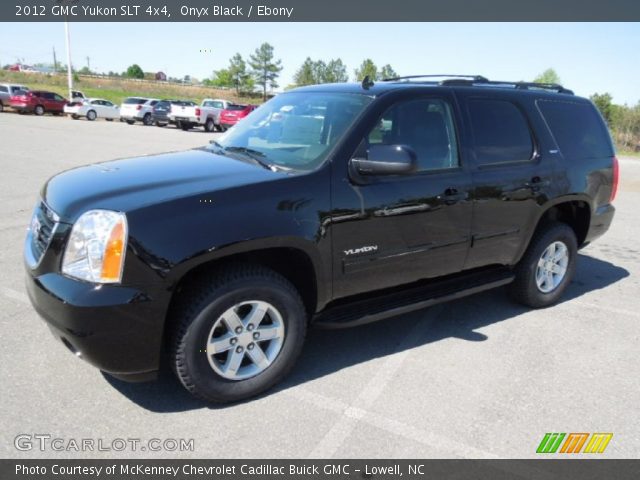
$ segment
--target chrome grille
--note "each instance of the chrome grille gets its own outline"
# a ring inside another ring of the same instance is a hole
[[[57,215],[43,202],[39,202],[35,210],[32,218],[30,227],[31,247],[35,261],[39,262],[49,245],[51,241],[58,219]]]

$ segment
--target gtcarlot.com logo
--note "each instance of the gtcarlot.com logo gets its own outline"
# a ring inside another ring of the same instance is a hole
[[[194,439],[170,438],[153,438],[149,439],[131,438],[115,438],[111,439],[97,438],[65,438],[57,437],[47,434],[19,434],[14,439],[14,447],[20,451],[28,451],[37,450],[42,452],[47,451],[74,452],[121,452],[125,451],[158,452],[176,452],[195,451]]]
[[[614,433],[568,433],[546,433],[538,447],[535,453],[544,454],[564,453],[569,454],[585,453],[589,454],[596,453],[602,454],[607,447]]]

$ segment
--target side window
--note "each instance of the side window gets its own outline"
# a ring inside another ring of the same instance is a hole
[[[0,92],[4,93],[8,93],[9,90],[8,89],[6,86],[1,86],[0,84]]]
[[[581,103],[564,101],[538,100],[537,105],[551,130],[560,150],[565,157],[577,160],[613,156],[614,153],[606,125],[594,107],[589,103]]]
[[[43,96],[43,97],[49,100],[51,100],[55,99],[55,94],[47,92],[41,95]]]
[[[485,165],[519,161],[526,161],[532,158],[534,147],[530,130],[526,119],[518,107],[510,101],[486,99],[471,99],[468,104],[474,141],[474,149],[479,165]]]
[[[62,101],[63,99],[63,97],[57,94],[54,94],[54,99],[57,101]]]
[[[418,171],[439,170],[449,168],[455,168],[459,166],[459,159],[453,117],[449,103],[439,99],[421,99],[398,103],[384,113],[366,139],[368,145],[382,144],[387,145],[406,145],[410,147],[416,152],[418,163]]]

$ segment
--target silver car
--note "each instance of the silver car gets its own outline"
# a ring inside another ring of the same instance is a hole
[[[29,91],[28,87],[18,84],[12,84],[4,83],[0,85],[0,112],[3,111],[5,106],[9,106],[10,101],[10,97],[20,90]]]

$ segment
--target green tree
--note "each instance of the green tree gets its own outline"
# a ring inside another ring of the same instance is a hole
[[[240,53],[236,53],[230,60],[228,70],[237,93],[240,94],[241,91],[246,90],[253,90],[253,83],[251,77],[247,71],[246,64]]]
[[[536,77],[533,81],[537,83],[560,84],[561,82],[560,78],[556,71],[552,68],[549,68]]]
[[[300,86],[307,85],[311,85],[316,83],[315,72],[315,62],[308,56],[303,63],[294,75],[294,81],[296,85]]]
[[[125,76],[129,78],[143,79],[144,77],[144,73],[140,66],[138,64],[134,64],[130,66],[129,66],[126,71]]]
[[[277,79],[282,70],[281,59],[274,60],[274,50],[273,46],[265,42],[259,47],[249,57],[248,63],[251,68],[251,72],[255,80],[255,84],[262,86],[263,96],[263,100],[266,100],[267,88],[277,88]]]
[[[398,77],[398,75],[394,69],[392,68],[390,64],[387,64],[382,67],[378,76],[378,80],[390,79],[393,78]]]
[[[359,68],[355,70],[355,81],[362,81],[367,75],[370,80],[375,80],[378,76],[378,70],[376,65],[371,59],[367,58],[362,63]]]
[[[612,102],[612,96],[608,93],[601,94],[595,93],[590,98],[591,100],[596,106],[608,124],[612,125],[615,107]]]
[[[348,78],[347,69],[340,58],[333,60],[333,59],[329,61],[326,67],[324,81],[327,83],[336,83],[347,82]]]
[[[232,75],[229,69],[221,69],[213,72],[213,76],[210,83],[214,86],[223,87],[234,87],[234,80]]]

